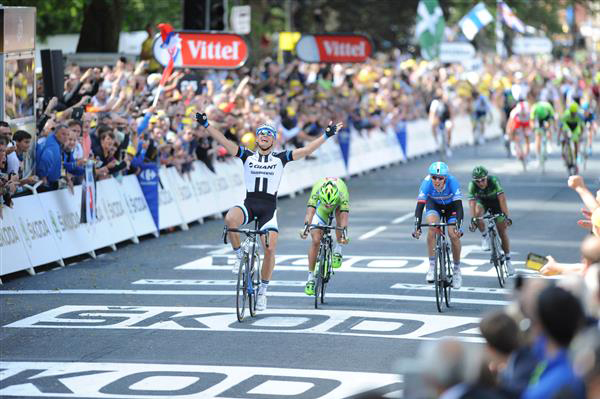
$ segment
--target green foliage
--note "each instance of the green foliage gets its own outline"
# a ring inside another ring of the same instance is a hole
[[[80,33],[83,20],[84,9],[91,1],[89,0],[3,0],[2,5],[7,6],[31,6],[37,8],[37,34],[40,39],[44,40],[47,36],[64,33]],[[125,31],[144,30],[146,23],[156,24],[162,22],[169,22],[177,29],[181,27],[182,0],[124,0],[124,8],[123,24],[119,30]],[[106,2],[108,8],[110,2]]]

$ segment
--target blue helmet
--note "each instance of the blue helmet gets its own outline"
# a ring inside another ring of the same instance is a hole
[[[446,163],[442,162],[435,162],[430,165],[428,171],[430,175],[448,176],[449,172],[449,169]]]
[[[276,129],[272,126],[268,124],[263,124],[258,127],[256,131],[256,135],[262,134],[266,134],[271,136],[275,138],[277,137],[277,133]]]
[[[588,110],[589,112],[590,106],[589,102],[584,102],[581,106],[581,108],[582,110],[587,112]]]

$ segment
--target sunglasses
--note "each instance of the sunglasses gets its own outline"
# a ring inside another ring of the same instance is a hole
[[[434,180],[445,180],[445,178],[446,177],[437,175],[433,175],[430,177]]]
[[[274,138],[275,138],[275,134],[272,132],[268,130],[259,130],[261,131],[257,132],[257,136],[270,136]]]
[[[487,179],[485,176],[484,178],[476,179],[473,180],[478,183],[482,183],[486,181]]]

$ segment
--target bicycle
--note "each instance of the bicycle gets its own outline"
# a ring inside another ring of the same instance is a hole
[[[505,255],[502,249],[498,231],[496,224],[496,218],[499,217],[506,216],[503,214],[491,214],[490,212],[486,212],[483,216],[472,219],[479,220],[483,220],[486,226],[490,243],[491,256],[490,257],[490,263],[494,265],[497,275],[500,287],[504,288],[508,275],[508,271],[505,258]],[[476,228],[476,224],[472,223],[469,229],[473,233]]]
[[[561,143],[562,147],[562,155],[566,165],[569,176],[576,175],[578,174],[578,163],[576,158],[575,160],[575,147],[577,144],[572,139],[572,133],[570,130],[566,131],[563,130],[562,133]]]
[[[434,281],[434,286],[436,297],[436,305],[439,313],[443,312],[443,303],[445,302],[446,307],[450,308],[453,271],[452,264],[450,257],[450,246],[446,234],[446,226],[457,226],[456,222],[452,223],[439,222],[441,223],[423,224],[419,225],[422,227],[431,227],[438,228],[439,232],[436,236],[435,256]]]
[[[255,229],[231,229],[225,226],[223,233],[223,241],[227,245],[227,233],[232,232],[241,233],[247,235],[242,244],[242,261],[239,267],[236,288],[236,312],[238,321],[242,322],[244,317],[246,302],[247,301],[251,317],[256,317],[256,303],[261,276],[261,266],[260,255],[258,251],[257,236],[265,235],[265,245],[269,248],[269,236],[268,231],[258,230],[258,221],[255,217]]]
[[[334,273],[332,265],[333,243],[333,238],[331,234],[331,230],[342,231],[345,240],[346,233],[346,229],[334,226],[330,226],[334,218],[330,214],[327,225],[324,226],[316,224],[311,224],[305,225],[305,229],[303,234],[308,234],[309,229],[318,229],[323,231],[323,235],[321,239],[317,257],[315,265],[315,269],[313,273],[315,277],[315,301],[314,303],[315,309],[318,309],[319,300],[322,305],[324,303],[325,293],[327,284]]]
[[[527,170],[527,160],[525,155],[526,151],[526,146],[528,146],[527,135],[525,128],[520,127],[515,130],[512,142],[514,146],[515,150],[515,156],[521,161],[524,172]]]
[[[536,126],[534,129],[536,134],[539,134],[541,142],[539,158],[539,163],[543,173],[545,173],[545,162],[548,156],[547,145],[547,138],[549,126],[545,122],[540,126]]]
[[[449,150],[447,142],[447,131],[446,122],[440,121],[436,128],[436,133],[438,148],[439,153],[442,160],[449,156]]]

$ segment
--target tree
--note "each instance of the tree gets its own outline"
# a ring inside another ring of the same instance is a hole
[[[91,2],[86,6],[77,47],[77,52],[118,52],[119,37],[123,20],[123,0],[91,0]]]

